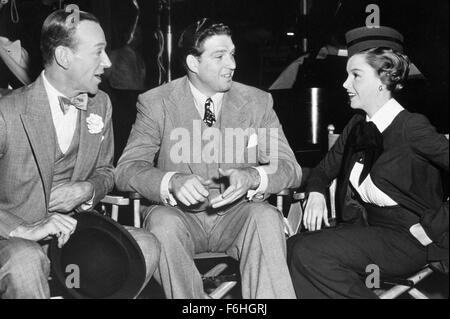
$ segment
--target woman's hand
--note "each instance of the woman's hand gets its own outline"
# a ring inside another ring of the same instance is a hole
[[[311,192],[309,195],[306,207],[304,213],[303,222],[304,226],[307,230],[312,231],[321,230],[322,226],[322,220],[326,226],[330,227],[328,219],[328,214],[326,202],[324,195],[320,193],[316,192]]]

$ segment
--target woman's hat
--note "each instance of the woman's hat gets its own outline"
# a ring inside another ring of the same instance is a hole
[[[350,57],[357,53],[373,48],[380,47],[385,47],[390,48],[403,54],[403,47],[404,37],[397,30],[387,27],[380,26],[379,28],[360,27],[349,31],[345,35],[347,44],[348,52],[348,56]]]
[[[111,219],[94,212],[81,212],[72,217],[78,221],[75,231],[63,248],[58,248],[58,241],[55,237],[50,246],[49,253],[52,270],[52,277],[57,280],[60,286],[73,297],[79,299],[128,299],[135,298],[143,287],[146,271],[144,257],[137,243],[125,228]]]
[[[372,48],[383,47],[390,48],[400,53],[404,53],[404,38],[402,34],[393,28],[382,26],[369,28],[370,27],[361,27],[348,31],[345,36],[346,38],[348,53],[348,58],[358,53]],[[410,70],[409,77],[423,77],[422,73],[418,69],[413,63],[410,63]]]

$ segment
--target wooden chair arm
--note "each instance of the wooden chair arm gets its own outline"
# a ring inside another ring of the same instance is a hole
[[[129,199],[121,196],[117,196],[107,195],[100,201],[103,203],[112,205],[125,206],[129,205]]]

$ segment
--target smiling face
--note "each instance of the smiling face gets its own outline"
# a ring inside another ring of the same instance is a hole
[[[346,89],[350,99],[350,104],[353,109],[360,109],[369,114],[375,109],[384,103],[384,101],[380,101],[385,98],[382,91],[385,91],[385,87],[375,70],[367,63],[364,54],[357,54],[350,58],[347,64],[347,70],[348,76],[342,87]],[[383,89],[380,92],[380,87]]]
[[[71,89],[78,93],[85,93],[96,94],[98,91],[98,86],[101,81],[101,76],[106,68],[110,67],[111,63],[105,51],[106,45],[105,35],[100,25],[92,21],[81,21],[74,36],[76,45],[75,49],[71,49],[72,53],[67,71],[68,79]]]
[[[231,88],[233,75],[236,68],[235,56],[235,47],[230,36],[226,35],[214,35],[206,40],[203,45],[204,52],[197,58],[190,54],[187,58],[187,62],[188,66],[191,71],[189,77],[193,84],[205,95],[210,96],[220,92],[226,92]]]

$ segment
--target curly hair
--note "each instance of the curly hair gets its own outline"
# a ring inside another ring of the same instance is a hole
[[[222,23],[216,23],[211,20],[207,18],[204,18],[187,27],[181,35],[178,42],[179,56],[184,67],[188,70],[186,59],[188,55],[192,55],[198,57],[203,53],[204,49],[203,45],[207,39],[213,36],[218,35],[226,35],[231,36],[231,29],[226,25]]]
[[[367,50],[360,53],[365,56],[366,61],[378,74],[383,84],[385,84],[388,90],[392,92],[397,92],[402,90],[409,74],[410,62],[409,58],[405,55],[389,48],[380,47]]]

